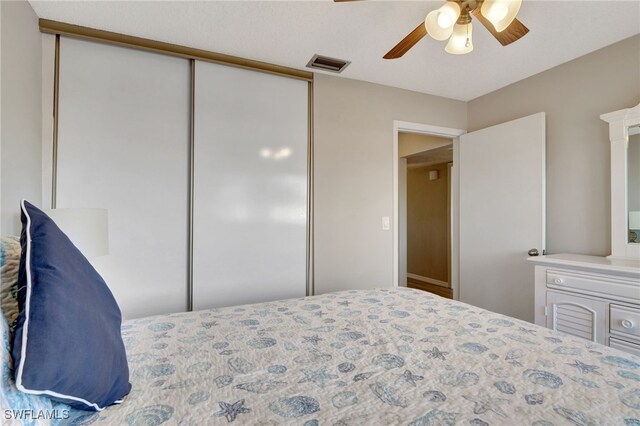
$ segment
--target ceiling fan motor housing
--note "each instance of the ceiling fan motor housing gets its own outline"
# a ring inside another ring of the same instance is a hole
[[[465,25],[469,24],[472,20],[471,12],[480,7],[483,0],[447,0],[450,1],[454,1],[460,5],[461,12],[459,17],[456,23],[459,25]]]

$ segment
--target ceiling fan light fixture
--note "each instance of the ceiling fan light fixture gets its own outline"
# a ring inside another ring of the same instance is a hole
[[[490,21],[498,32],[502,32],[512,23],[519,11],[523,0],[485,0],[482,5],[481,10],[482,15]]]
[[[445,48],[446,53],[459,55],[469,53],[473,50],[472,35],[472,23],[466,24],[454,24],[453,32]]]
[[[433,38],[437,40],[445,40],[451,36],[455,24],[461,12],[459,4],[452,1],[447,1],[444,5],[428,14],[425,20],[425,25],[428,33]]]

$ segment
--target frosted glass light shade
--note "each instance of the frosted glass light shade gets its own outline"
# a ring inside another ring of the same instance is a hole
[[[433,38],[437,40],[444,40],[450,37],[452,33],[454,25],[456,22],[460,14],[460,7],[457,3],[449,1],[438,9],[433,11],[428,14],[425,20],[425,24],[428,34]]]
[[[523,0],[485,0],[481,8],[482,15],[490,21],[495,27],[496,31],[500,32],[504,30],[512,23],[520,9]]]
[[[108,253],[108,215],[106,209],[74,208],[64,208],[44,211],[69,238],[86,258],[91,259],[109,254]]]
[[[456,24],[454,27],[453,32],[445,48],[445,52],[452,54],[465,54],[470,52],[473,50],[472,35],[472,23],[464,25]]]

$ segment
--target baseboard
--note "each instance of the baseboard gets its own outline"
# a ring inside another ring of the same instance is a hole
[[[408,273],[406,274],[408,279],[409,278],[434,285],[450,289],[452,287],[447,282],[414,274]]]

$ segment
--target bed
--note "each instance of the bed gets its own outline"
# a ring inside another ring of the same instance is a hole
[[[640,425],[640,358],[609,348],[418,290],[397,288],[366,291],[345,291],[306,298],[144,318],[123,322],[122,329],[133,388],[123,403],[95,413],[72,410],[67,421],[76,424],[126,424],[133,425],[266,424],[337,425],[386,424],[435,425],[471,424],[548,425],[572,424],[583,425],[609,424]]]

